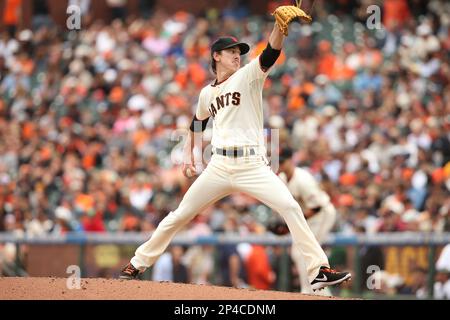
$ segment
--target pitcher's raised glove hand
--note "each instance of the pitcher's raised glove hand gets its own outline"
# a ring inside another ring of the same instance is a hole
[[[298,6],[291,5],[287,6],[281,6],[276,9],[272,14],[275,18],[276,22],[282,33],[286,36],[288,36],[288,28],[290,23],[295,19],[299,19],[308,23],[312,23],[312,18],[301,9]]]

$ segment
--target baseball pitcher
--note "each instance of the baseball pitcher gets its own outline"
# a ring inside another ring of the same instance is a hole
[[[262,93],[264,82],[280,54],[284,40],[288,33],[289,23],[296,18],[309,23],[312,19],[297,6],[281,6],[273,13],[276,22],[265,49],[260,55],[241,68],[241,56],[249,52],[250,46],[230,36],[218,38],[211,47],[211,59],[212,69],[216,77],[215,81],[202,89],[199,96],[197,108],[184,149],[186,162],[183,166],[184,175],[191,178],[197,175],[192,156],[196,141],[202,141],[198,137],[206,128],[209,119],[213,120],[212,153],[211,161],[187,191],[177,209],[166,216],[157,227],[150,239],[139,247],[128,265],[123,268],[120,279],[135,279],[139,273],[150,267],[165,250],[176,233],[200,212],[220,199],[234,192],[242,192],[257,199],[279,213],[285,221],[291,233],[296,250],[304,258],[309,282],[315,291],[350,279],[351,275],[346,272],[338,272],[331,269],[326,255],[307,224],[300,206],[291,194],[286,186],[268,165],[263,133],[263,114]]]

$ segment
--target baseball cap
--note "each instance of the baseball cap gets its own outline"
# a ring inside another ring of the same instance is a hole
[[[289,148],[283,148],[280,153],[279,156],[279,163],[281,164],[285,161],[291,159],[293,155],[293,150]]]
[[[230,48],[237,46],[240,48],[240,54],[243,55],[249,52],[250,48],[251,47],[247,44],[242,42],[239,42],[237,38],[231,36],[227,36],[225,37],[221,37],[216,40],[213,44],[211,48],[211,55],[215,52]]]

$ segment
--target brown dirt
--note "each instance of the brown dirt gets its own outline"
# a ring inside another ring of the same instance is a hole
[[[135,281],[104,279],[82,279],[80,289],[68,289],[67,284],[68,279],[60,278],[0,278],[0,300],[131,300],[249,300],[335,300],[339,298],[307,295],[296,293],[241,289],[205,285],[177,284],[165,282]]]

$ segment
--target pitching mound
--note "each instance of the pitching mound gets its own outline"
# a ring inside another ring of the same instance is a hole
[[[68,279],[56,278],[0,278],[0,300],[99,300],[127,300],[131,297],[136,300],[331,300],[339,299],[334,297],[324,297],[294,293],[241,289],[204,285],[178,284],[163,282],[114,280],[110,279],[81,279],[80,289],[68,289],[67,283]]]

